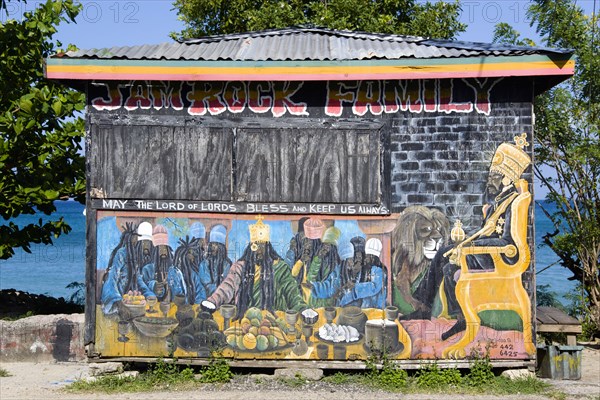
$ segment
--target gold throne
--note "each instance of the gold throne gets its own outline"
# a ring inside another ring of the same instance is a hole
[[[523,286],[521,277],[530,265],[530,250],[527,240],[528,216],[531,195],[528,189],[528,183],[520,178],[515,184],[517,191],[511,205],[510,234],[515,244],[501,247],[465,245],[456,247],[456,260],[460,268],[460,276],[457,282],[455,293],[465,318],[466,329],[461,339],[455,344],[443,350],[443,357],[462,358],[466,356],[465,347],[474,340],[479,330],[481,323],[478,313],[487,310],[511,310],[516,312],[522,320],[525,349],[528,354],[535,354],[535,347],[532,340],[531,304],[528,294]],[[467,255],[480,255],[486,254],[491,256],[494,266],[494,270],[475,271],[469,270],[466,259]],[[502,255],[513,258],[518,255],[516,262],[508,264],[502,259]]]

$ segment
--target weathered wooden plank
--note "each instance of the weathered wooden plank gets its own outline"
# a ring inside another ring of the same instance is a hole
[[[127,199],[139,198],[152,199],[176,198],[184,200],[200,199],[205,200],[231,200],[231,165],[232,131],[227,129],[198,127],[133,125],[103,125],[92,128],[91,165],[90,178],[93,196]]]
[[[581,325],[580,321],[570,316],[564,312],[556,308],[552,307],[538,307],[538,310],[541,309],[542,313],[556,322],[556,323],[566,325]]]
[[[356,129],[278,129],[266,128],[254,129],[242,128],[237,131],[236,142],[236,178],[235,198],[239,201],[272,202],[288,202],[379,203],[380,166],[379,143],[378,132]]]
[[[167,115],[132,114],[97,112],[90,112],[90,123],[96,125],[103,124],[116,125],[179,126],[198,126],[224,128],[253,127],[257,128],[264,127],[269,127],[285,129],[299,129],[318,128],[379,130],[384,124],[378,119],[356,118],[351,119],[341,118],[334,120],[319,118],[289,118],[275,119],[266,117],[262,118],[244,116],[228,117],[211,116]]]
[[[86,210],[86,267],[85,274],[86,280],[85,317],[84,345],[88,345],[93,344],[95,340],[96,318],[95,309],[96,311],[96,261],[97,257],[96,240],[96,211],[87,206]],[[89,206],[89,198],[88,203]]]
[[[582,329],[581,325],[572,325],[550,324],[540,324],[538,321],[537,328],[537,332],[555,333],[581,333]]]
[[[536,319],[538,323],[549,324],[554,324],[557,322],[549,316],[545,310],[546,307],[537,307],[536,310]]]
[[[233,367],[248,368],[266,368],[270,369],[277,368],[310,368],[333,369],[356,370],[363,370],[367,368],[367,364],[363,361],[359,360],[332,361],[302,360],[260,360],[254,359],[248,360],[228,359],[228,364]],[[493,367],[500,368],[535,367],[535,360],[492,360],[489,360]],[[158,358],[152,357],[121,357],[109,358],[105,357],[101,359],[94,359],[94,362],[109,362],[113,361],[143,363],[154,363],[158,361]],[[470,368],[473,362],[469,360],[440,360],[430,360],[431,363],[435,362],[438,367],[443,368]],[[421,369],[428,360],[393,360],[394,364],[398,365],[401,369]],[[189,358],[177,358],[176,360],[170,359],[164,359],[164,361],[169,363],[174,362],[181,365],[207,365],[210,361],[209,359]],[[381,364],[376,366],[380,368]]]

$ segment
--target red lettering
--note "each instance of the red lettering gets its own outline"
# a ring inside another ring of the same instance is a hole
[[[239,81],[226,82],[225,88],[223,92],[223,99],[229,111],[233,113],[241,113],[245,109],[247,100],[246,87],[243,82]]]
[[[357,94],[352,110],[354,114],[360,116],[364,115],[369,111],[375,115],[379,115],[384,111],[380,101],[381,93],[380,81],[361,81],[359,84],[359,88]]]
[[[493,79],[491,78],[486,78],[482,81],[476,78],[471,79],[462,79],[466,84],[473,89],[475,98],[475,110],[480,113],[487,115],[489,115],[491,108],[490,103],[491,91],[495,84],[499,82],[502,78]]]
[[[434,80],[422,80],[423,93],[423,97],[425,106],[424,108],[426,112],[433,112],[437,110],[436,81]]]
[[[344,82],[334,82],[328,81],[327,96],[325,110],[325,114],[329,116],[334,116],[338,117],[342,115],[344,102],[349,103],[354,102],[357,87],[349,85]]]
[[[293,82],[288,81],[284,82],[275,82],[273,91],[274,97],[274,101],[272,111],[273,117],[280,117],[284,115],[287,109],[292,115],[308,115],[306,103],[297,103],[291,100],[291,97],[299,91],[303,87],[303,82]]]
[[[91,100],[91,106],[97,110],[115,110],[121,107],[122,103],[122,97],[120,91],[120,85],[115,85],[113,86],[107,83],[99,83],[95,86],[104,86],[106,89],[106,94],[107,100],[105,100],[105,97],[97,97]]]
[[[410,110],[411,112],[420,113],[423,109],[423,103],[421,96],[419,81],[415,80],[407,80],[403,81],[384,81],[383,97],[384,111],[387,113],[394,113],[399,110],[406,111]]]
[[[264,113],[270,110],[273,104],[272,82],[250,82],[249,86],[248,95],[248,105],[250,110],[256,113]]]
[[[174,109],[179,110],[183,109],[183,102],[181,96],[183,82],[179,83],[178,88],[176,88],[167,82],[160,82],[152,85],[151,87],[151,91],[153,103],[152,105],[154,109],[168,108],[172,107]]]
[[[192,90],[188,93],[187,98],[192,102],[188,110],[189,114],[194,115],[205,115],[207,111],[212,115],[217,115],[226,111],[226,105],[221,100],[219,95],[223,92],[223,83],[219,82],[214,83],[204,82],[192,84]],[[195,88],[197,84],[199,87]]]
[[[136,83],[134,80],[129,86],[129,95],[125,101],[124,108],[128,110],[134,110],[138,108],[144,109],[148,109],[152,106],[152,101],[150,97],[150,92],[148,84],[146,82],[140,83]]]
[[[453,101],[453,79],[448,80],[439,80],[439,110],[444,112],[448,114],[452,112],[471,112],[473,109],[473,102],[455,103]]]

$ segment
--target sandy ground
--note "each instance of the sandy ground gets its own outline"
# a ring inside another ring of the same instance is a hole
[[[67,394],[61,389],[76,380],[88,376],[88,365],[84,363],[57,363],[51,364],[37,363],[0,363],[1,367],[9,371],[12,376],[0,379],[0,400],[17,399],[21,400],[70,399],[145,399],[200,399],[247,399],[251,398],[309,400],[319,399],[346,400],[375,398],[379,400],[396,399],[424,399],[445,400],[449,398],[472,399],[500,399],[494,396],[436,395],[402,395],[379,392],[348,392],[341,390],[334,390],[329,387],[325,390],[313,389],[298,389],[247,391],[239,388],[231,389],[226,385],[219,390],[184,392],[173,391],[138,394],[125,393],[116,395],[96,394]],[[569,381],[547,380],[559,390],[567,394],[567,399],[589,399],[600,400],[600,349],[586,347],[583,352],[582,363],[582,379],[578,381]],[[545,396],[515,396],[501,398],[506,399],[545,399]]]

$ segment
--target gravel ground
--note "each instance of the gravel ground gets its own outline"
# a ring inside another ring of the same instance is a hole
[[[65,400],[76,399],[90,400],[95,399],[166,399],[235,399],[246,400],[250,398],[275,400],[280,399],[309,400],[319,399],[332,400],[376,399],[380,400],[395,399],[422,399],[445,400],[452,398],[464,400],[473,399],[500,399],[495,396],[474,396],[441,394],[435,395],[404,395],[368,390],[363,387],[334,385],[318,381],[307,384],[296,390],[262,375],[252,375],[238,376],[230,383],[220,386],[208,385],[201,390],[185,391],[154,392],[141,394],[127,393],[113,395],[101,394],[75,394],[65,393],[62,388],[78,379],[89,377],[89,366],[85,363],[56,363],[52,364],[34,363],[0,363],[1,367],[9,371],[12,376],[0,379],[0,400],[25,399],[39,400],[44,399],[61,399]],[[582,367],[582,379],[578,381],[548,381],[561,391],[566,393],[568,399],[589,399],[600,400],[600,349],[587,347],[583,350]],[[516,396],[502,396],[502,399],[529,400],[545,399],[545,396]]]

